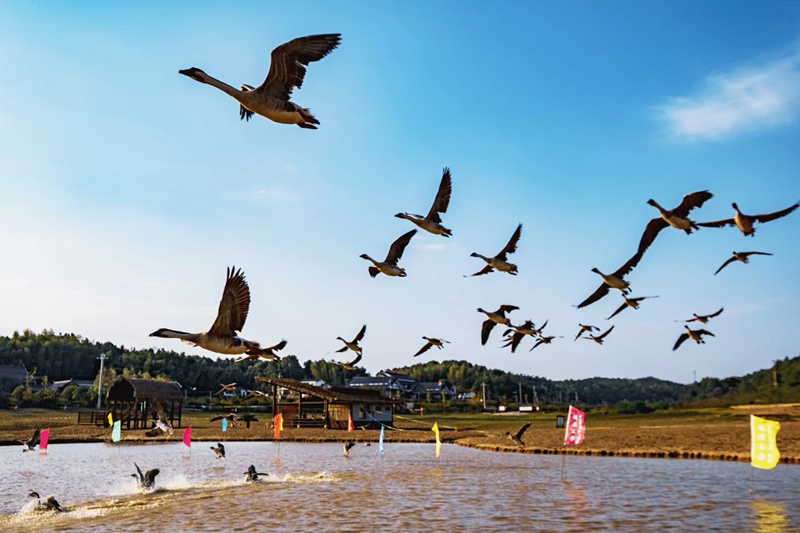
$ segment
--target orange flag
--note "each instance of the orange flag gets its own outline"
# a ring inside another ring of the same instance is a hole
[[[283,429],[283,421],[282,412],[274,416],[273,424],[274,428],[274,439],[279,441],[281,432]]]
[[[348,432],[350,432],[354,431],[355,428],[352,416],[352,413],[349,413],[348,428]]]

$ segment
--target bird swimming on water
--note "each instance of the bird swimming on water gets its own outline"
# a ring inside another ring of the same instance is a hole
[[[160,470],[158,468],[152,469],[143,474],[141,470],[135,462],[136,473],[130,475],[135,478],[137,483],[137,487],[141,489],[152,489],[155,485],[155,477],[159,474]]]
[[[321,60],[337,47],[341,41],[341,34],[331,34],[313,35],[294,39],[275,48],[272,52],[269,72],[263,84],[257,88],[247,85],[241,85],[241,91],[210,76],[200,69],[193,67],[178,72],[196,81],[216,87],[235,99],[240,103],[240,118],[249,121],[253,114],[258,114],[272,121],[283,124],[294,124],[305,129],[317,129],[319,122],[309,110],[291,102],[290,98],[294,87],[301,88],[306,74],[306,67],[309,63]]]
[[[451,230],[444,227],[439,213],[446,213],[448,208],[452,191],[452,182],[449,168],[445,168],[443,172],[443,176],[436,196],[428,215],[425,217],[419,215],[407,213],[398,213],[395,217],[409,220],[423,230],[436,235],[441,235],[449,238],[452,234]]]
[[[526,430],[531,426],[530,422],[522,426],[516,433],[512,434],[509,432],[504,433],[515,443],[519,446],[524,447],[526,443],[521,439]]]
[[[254,465],[250,465],[248,469],[244,474],[247,476],[245,481],[249,483],[253,483],[260,482],[259,476],[268,476],[268,473],[258,473]]]
[[[217,447],[211,446],[210,449],[212,449],[216,454],[218,459],[219,458],[225,458],[225,448],[223,444],[219,442],[218,441]]]
[[[40,429],[36,428],[34,432],[32,437],[27,440],[18,440],[17,442],[21,443],[24,447],[22,451],[25,452],[31,451],[35,451],[35,447],[39,444],[40,440],[40,433],[41,435]]]
[[[35,507],[39,510],[62,512],[66,512],[63,508],[59,503],[53,496],[49,496],[43,501],[41,501],[39,493],[34,491],[29,492],[29,497],[36,498],[37,502]]]

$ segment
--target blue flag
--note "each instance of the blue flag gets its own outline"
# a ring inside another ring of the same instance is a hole
[[[384,454],[384,439],[385,435],[384,434],[384,429],[385,429],[382,425],[381,430],[379,444],[379,452],[381,455]]]
[[[224,418],[222,420],[222,432],[226,432],[228,427],[228,420]]]
[[[117,442],[121,441],[121,421],[119,420],[114,422],[112,430],[112,440],[113,442]]]

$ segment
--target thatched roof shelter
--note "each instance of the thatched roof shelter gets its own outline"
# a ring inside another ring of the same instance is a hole
[[[121,378],[111,386],[107,394],[108,400],[126,401],[131,402],[135,400],[152,400],[181,401],[184,399],[184,395],[180,387],[173,383],[161,381],[140,379],[125,378]]]
[[[180,387],[174,383],[161,381],[129,378],[121,378],[112,385],[107,394],[107,404],[114,420],[122,420],[127,429],[147,428],[149,422],[152,426],[158,418],[168,419],[171,425],[176,426],[175,422],[177,418],[177,427],[181,426],[182,408],[184,394]]]

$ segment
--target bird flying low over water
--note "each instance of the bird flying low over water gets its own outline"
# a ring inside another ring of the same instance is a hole
[[[23,452],[35,451],[35,447],[39,444],[40,440],[40,433],[41,435],[40,429],[36,428],[34,432],[32,437],[27,440],[20,440],[16,441],[23,445]]]
[[[594,267],[591,271],[600,275],[603,279],[603,283],[596,291],[580,304],[576,308],[582,308],[596,302],[608,294],[611,287],[620,290],[623,294],[627,294],[630,290],[630,284],[623,278],[628,274],[637,266],[642,256],[642,252],[638,252],[631,258],[625,264],[612,274],[604,274]]]
[[[428,342],[413,356],[416,357],[427,351],[432,347],[436,347],[441,350],[444,343],[450,343],[450,342],[442,339],[430,338],[423,336],[422,338]]]
[[[639,309],[640,305],[640,302],[646,299],[657,298],[659,297],[657,296],[640,297],[634,298],[629,298],[623,294],[624,302],[616,311],[605,320],[609,320],[627,308],[630,307],[634,309]]]
[[[487,274],[496,270],[508,273],[512,275],[517,275],[518,269],[516,264],[508,262],[507,255],[515,253],[517,249],[518,242],[521,236],[522,224],[520,223],[504,248],[495,256],[490,258],[474,252],[469,256],[480,258],[487,263],[486,267],[471,276],[477,276]]]
[[[408,220],[427,232],[437,235],[441,235],[449,238],[452,234],[451,230],[444,227],[440,216],[441,213],[446,213],[448,208],[452,191],[452,183],[451,174],[449,168],[445,167],[438,191],[428,215],[424,217],[420,215],[405,213],[397,213],[396,217]]]
[[[591,334],[587,337],[584,337],[589,340],[593,340],[595,342],[600,345],[602,345],[606,336],[613,330],[615,326],[612,325],[607,331],[600,335],[596,336]]]
[[[228,355],[235,355],[244,354],[262,356],[266,358],[275,358],[270,351],[278,347],[273,347],[266,350],[262,349],[258,342],[245,339],[237,335],[243,328],[249,312],[250,300],[250,291],[242,271],[232,267],[227,270],[227,277],[215,322],[208,331],[201,333],[190,333],[162,328],[150,334],[151,337],[172,338],[177,338],[190,345],[199,347],[217,353]]]
[[[733,262],[738,261],[747,264],[749,263],[749,256],[754,255],[762,255],[769,256],[774,255],[770,253],[758,252],[737,252],[733,251],[733,257],[729,258],[725,263],[723,263],[715,273],[716,276],[720,271]]]
[[[800,201],[786,209],[772,213],[752,216],[743,214],[739,209],[736,203],[731,204],[736,213],[734,218],[721,220],[710,222],[699,223],[698,225],[702,227],[711,227],[718,228],[728,226],[735,226],[746,236],[754,236],[755,232],[754,223],[766,223],[786,216],[792,213],[800,206]]]
[[[481,308],[476,309],[479,312],[485,314],[488,318],[483,322],[481,334],[481,341],[482,345],[485,345],[493,328],[498,324],[509,326],[511,326],[510,320],[504,315],[508,312],[519,309],[519,307],[511,305],[501,305],[497,311],[493,312],[488,312]]]
[[[258,114],[277,123],[294,124],[306,129],[315,129],[319,122],[308,109],[298,106],[289,100],[294,88],[301,88],[304,80],[307,65],[323,58],[336,48],[341,43],[341,35],[337,33],[300,37],[279,46],[272,51],[269,73],[263,84],[257,88],[243,84],[240,91],[216,79],[195,67],[178,71],[196,81],[216,87],[235,99],[240,103],[240,118],[249,121],[253,114]]]
[[[249,483],[255,483],[260,481],[259,476],[268,476],[268,473],[258,473],[254,465],[250,465],[248,469],[244,474],[247,476],[245,481]]]
[[[380,273],[393,277],[406,277],[406,272],[404,268],[398,267],[398,263],[411,239],[417,232],[416,228],[404,234],[394,241],[391,246],[384,262],[378,262],[366,254],[358,256],[373,263],[374,266],[370,266],[368,270],[371,277],[375,277]]]
[[[597,327],[592,325],[587,325],[579,324],[579,325],[581,329],[574,339],[574,341],[578,341],[576,340],[581,337],[584,332],[586,332],[590,334],[591,335],[594,330],[600,331],[598,330],[601,330]]]
[[[36,506],[37,510],[61,512],[66,512],[63,508],[59,503],[53,496],[49,496],[43,501],[41,501],[39,493],[34,491],[29,492],[29,497],[36,498],[37,501]]]
[[[525,447],[525,442],[521,440],[522,436],[525,432],[532,424],[529,422],[522,426],[516,433],[512,434],[509,432],[504,433],[515,443],[521,447]]]
[[[217,458],[225,458],[225,448],[223,444],[218,442],[217,447],[212,446],[209,448],[214,451],[217,456]]]
[[[144,475],[141,470],[135,462],[136,473],[130,475],[136,479],[137,485],[139,489],[149,489],[155,487],[155,477],[159,474],[160,470],[158,468],[149,470]]]
[[[349,350],[355,351],[358,355],[362,355],[362,349],[358,343],[364,338],[366,331],[366,325],[363,325],[361,329],[351,343],[340,337],[336,338],[342,342],[346,345],[335,352],[337,353],[343,353]]]
[[[680,335],[676,343],[673,348],[673,351],[677,350],[685,340],[692,339],[698,344],[705,344],[705,341],[701,338],[705,335],[714,337],[714,334],[704,329],[695,330],[691,330],[688,326],[684,326],[687,331]]]
[[[356,441],[347,441],[343,443],[343,447],[344,455],[345,457],[349,457],[350,449],[351,449],[356,445]]]
[[[705,202],[714,196],[708,191],[701,191],[686,195],[679,206],[672,210],[666,210],[653,199],[648,200],[648,204],[657,208],[662,216],[655,218],[648,223],[640,241],[639,248],[639,252],[642,253],[652,244],[661,230],[669,226],[685,231],[687,234],[691,234],[693,229],[699,229],[697,223],[688,218],[689,212],[695,208],[700,208]]]
[[[708,323],[710,319],[718,316],[725,310],[722,308],[715,313],[708,315],[698,315],[695,313],[693,313],[694,318],[689,320],[675,321],[678,322],[685,322],[690,323],[696,321],[700,322],[700,323],[704,324]]]
[[[539,346],[543,344],[547,344],[547,345],[551,344],[554,339],[557,338],[563,338],[563,336],[541,336],[534,345],[529,351],[532,351]]]

